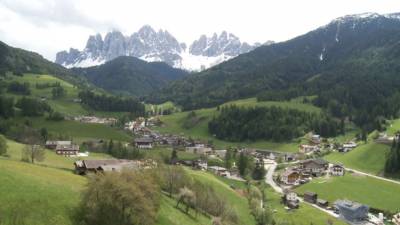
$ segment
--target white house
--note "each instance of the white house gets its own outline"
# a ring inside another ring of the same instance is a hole
[[[331,175],[334,176],[344,176],[345,172],[345,168],[341,165],[337,164],[333,164],[335,165],[332,165],[329,169]]]
[[[215,155],[216,155],[220,158],[224,159],[227,152],[227,150],[215,150],[214,153],[215,151]]]
[[[289,201],[296,202],[297,200],[297,194],[295,192],[291,191],[287,193],[286,194],[286,200]]]

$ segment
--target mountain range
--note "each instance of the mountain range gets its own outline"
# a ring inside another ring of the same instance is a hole
[[[203,35],[192,43],[189,47],[184,43],[179,42],[175,37],[165,30],[156,31],[151,27],[146,25],[130,36],[124,36],[120,31],[113,31],[106,34],[104,38],[99,34],[92,36],[87,40],[86,47],[81,51],[72,48],[68,51],[62,51],[57,53],[55,62],[66,67],[87,67],[101,64],[111,60],[119,56],[133,56],[149,62],[158,61],[164,62],[174,67],[194,71],[202,70],[242,54],[248,52],[261,45],[258,43],[251,45],[245,42],[241,42],[239,38],[232,34],[225,31],[218,35],[215,33],[210,37]],[[264,44],[270,44],[273,42],[269,41]]]

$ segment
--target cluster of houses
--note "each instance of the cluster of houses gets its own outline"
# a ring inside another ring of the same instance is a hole
[[[78,116],[73,118],[75,119],[73,120],[83,123],[101,124],[111,125],[115,125],[117,123],[117,119],[115,118],[110,117],[108,118],[102,118],[94,116]]]
[[[299,153],[301,154],[310,155],[312,154],[321,152],[321,151],[323,147],[328,148],[332,150],[336,149],[339,152],[348,152],[357,147],[357,143],[353,141],[346,142],[337,146],[331,143],[325,143],[325,145],[322,144],[322,140],[319,134],[311,134],[309,138],[309,143],[307,144],[303,144],[299,145]]]
[[[327,174],[334,176],[343,176],[345,173],[345,169],[342,165],[338,164],[331,165],[326,161],[322,159],[318,158],[319,159],[310,159],[301,161],[298,165],[286,168],[280,175],[280,180],[281,184],[289,186],[295,185],[299,185],[307,182],[310,178],[315,177],[321,176]]]
[[[54,150],[57,155],[68,156],[66,157],[83,156],[87,156],[87,153],[81,153],[79,152],[80,148],[79,145],[72,143],[72,141],[46,141],[45,146],[47,149],[51,149]]]

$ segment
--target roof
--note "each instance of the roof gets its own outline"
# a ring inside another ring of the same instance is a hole
[[[328,204],[328,201],[323,199],[318,199],[317,202],[318,204],[322,204],[323,205]]]
[[[337,167],[344,168],[343,165],[344,164],[333,164],[332,167]]]
[[[337,207],[343,208],[345,209],[354,211],[359,209],[362,208],[368,208],[368,206],[361,204],[357,202],[355,202],[348,200],[338,200],[334,202],[334,205]]]
[[[300,174],[298,173],[300,172],[293,170],[287,170],[283,172],[281,176],[288,176],[294,173]]]
[[[308,191],[304,193],[304,196],[307,196],[305,195],[310,196],[317,196],[317,194],[313,192],[308,192]]]
[[[71,145],[72,143],[72,141],[46,141],[46,145]]]
[[[83,162],[84,166],[88,169],[96,169],[102,166],[110,165],[114,165],[126,162],[130,162],[130,160],[124,160],[112,159],[109,159],[105,160],[83,160]]]
[[[144,137],[142,138],[136,138],[134,141],[137,143],[152,143],[153,141],[153,139],[152,138],[148,138]]]
[[[140,167],[140,162],[136,161],[132,161],[130,162],[123,162],[118,164],[104,165],[100,166],[100,168],[104,171],[120,171],[124,169],[139,169]]]
[[[79,151],[79,145],[73,144],[69,144],[71,145],[58,145],[56,146],[56,150],[68,150]]]
[[[302,161],[301,163],[304,164],[308,163],[313,162],[319,165],[325,165],[329,163],[325,160],[321,158],[317,158],[315,159],[310,159]]]

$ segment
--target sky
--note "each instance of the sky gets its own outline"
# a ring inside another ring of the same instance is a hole
[[[189,45],[203,34],[210,36],[215,32],[219,33],[224,30],[234,34],[244,41],[251,43],[272,40],[277,42],[287,40],[329,23],[333,19],[346,15],[368,12],[387,13],[400,12],[400,0],[268,0],[114,0],[110,1],[100,0],[0,0],[0,40],[12,46],[22,48],[40,53],[46,58],[54,61],[56,52],[74,47],[80,50],[84,48],[89,35],[99,33],[103,35],[112,30],[119,30],[125,35],[129,35],[138,30],[144,25],[151,25],[155,30],[162,29],[167,30],[180,42],[184,42]]]

